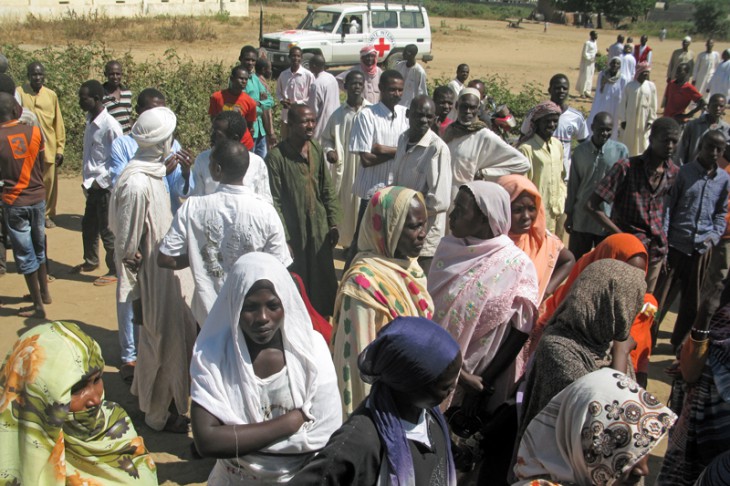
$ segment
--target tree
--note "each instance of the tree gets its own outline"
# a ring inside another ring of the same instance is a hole
[[[695,2],[695,7],[693,15],[695,26],[697,32],[708,36],[725,37],[729,34],[730,28],[727,18],[730,11],[730,3],[725,0],[699,0]]]

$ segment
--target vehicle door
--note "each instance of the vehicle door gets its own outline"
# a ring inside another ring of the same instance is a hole
[[[332,64],[357,64],[359,61],[359,53],[361,49],[366,43],[368,25],[367,10],[353,11],[343,13],[340,18],[335,32],[337,38],[333,46]]]
[[[398,41],[396,36],[398,31],[398,13],[396,9],[391,10],[374,10],[370,11],[371,27],[367,42],[373,45],[378,53],[378,57],[377,62],[380,63],[384,61],[395,48],[403,48],[407,44],[402,44]]]
[[[430,35],[430,31],[426,23],[423,12],[416,10],[399,11],[400,18],[397,41],[399,47],[402,48],[409,44],[414,44],[418,47],[419,59],[425,54],[430,53],[431,48]]]

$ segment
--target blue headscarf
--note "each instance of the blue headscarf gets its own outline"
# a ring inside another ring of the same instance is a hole
[[[373,384],[369,398],[369,407],[377,430],[385,446],[389,469],[390,482],[395,486],[415,486],[415,476],[410,448],[391,391],[410,393],[432,382],[439,377],[460,353],[460,348],[448,332],[429,319],[417,317],[399,317],[381,329],[376,338],[359,356],[358,363],[363,381]],[[437,405],[431,411],[443,431],[447,447],[448,485],[455,485],[457,480],[451,451],[449,429],[440,410]]]

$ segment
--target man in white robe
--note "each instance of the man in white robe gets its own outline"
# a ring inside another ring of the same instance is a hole
[[[620,73],[621,62],[620,58],[614,58],[609,61],[608,68],[599,73],[597,81],[596,92],[587,121],[591,126],[596,113],[605,112],[609,113],[614,120],[618,119],[618,112],[623,96],[624,89],[628,82]],[[618,140],[618,124],[614,124],[612,138],[614,140]]]
[[[702,95],[706,102],[709,100],[709,95],[706,91],[708,85],[721,61],[720,55],[717,51],[713,51],[714,43],[713,39],[708,39],[706,43],[706,50],[698,55],[694,66],[693,79],[693,84]]]
[[[244,185],[244,176],[248,168],[250,153],[239,141],[224,139],[216,144],[211,154],[212,175],[220,184],[214,194],[198,197],[188,198],[176,214],[170,228],[160,246],[157,261],[159,266],[177,271],[190,266],[195,282],[195,291],[192,303],[192,310],[198,323],[204,324],[223,285],[226,276],[241,255],[252,252],[262,252],[271,254],[287,267],[293,262],[287,247],[283,225],[273,205],[257,196],[252,190]]]
[[[427,81],[426,73],[423,67],[417,63],[416,58],[418,51],[418,47],[414,44],[408,44],[403,51],[403,60],[398,62],[394,68],[403,75],[404,81],[404,89],[399,104],[408,108],[411,102],[415,97],[423,95],[428,96]]]
[[[316,124],[314,134],[314,138],[321,143],[322,139],[322,134],[329,119],[334,111],[338,109],[340,105],[338,81],[334,76],[326,71],[326,63],[324,57],[320,55],[314,55],[310,61],[310,69],[315,79],[310,88],[308,104],[315,114],[316,118]]]
[[[585,42],[582,50],[578,81],[576,87],[580,97],[586,98],[590,98],[595,68],[595,62],[598,51],[597,40],[598,36],[595,31],[591,31],[589,40]]]
[[[357,172],[360,166],[360,158],[358,153],[349,151],[349,142],[351,138],[353,125],[356,117],[364,107],[372,104],[363,97],[364,75],[358,71],[350,71],[345,79],[345,87],[347,94],[347,99],[331,116],[322,135],[322,147],[329,165],[333,184],[337,192],[342,210],[342,222],[339,228],[340,235],[339,242],[345,249],[350,247],[355,231],[360,204],[360,200],[353,190],[353,186]]]
[[[184,301],[182,285],[187,285],[173,271],[158,267],[156,261],[158,247],[169,227],[172,219],[169,196],[163,180],[166,174],[164,161],[171,151],[176,121],[174,113],[166,107],[158,107],[141,113],[131,132],[139,147],[135,156],[122,172],[114,188],[110,204],[110,227],[115,235],[115,258],[119,269],[119,297],[120,301],[140,301],[142,326],[139,338],[137,362],[131,392],[139,398],[139,409],[145,413],[145,423],[154,430],[187,433],[189,421],[184,415],[188,410],[190,384],[189,375],[190,358],[196,335],[194,317]]]
[[[722,94],[727,98],[730,97],[730,47],[722,53],[722,61],[716,70],[705,92],[710,96],[717,93]]]
[[[635,79],[628,83],[624,91],[623,98],[619,106],[618,115],[618,121],[621,127],[620,141],[625,144],[629,151],[629,156],[635,156],[641,154],[648,148],[650,129],[653,122],[657,117],[658,101],[656,85],[649,80],[651,67],[647,62],[638,64]]]
[[[457,102],[458,119],[447,128],[443,138],[449,148],[451,157],[452,181],[451,201],[453,202],[461,185],[476,179],[494,180],[500,176],[511,174],[525,174],[531,168],[528,159],[515,148],[505,142],[478,119],[477,115],[480,104],[480,92],[473,88],[464,88]]]
[[[635,79],[636,64],[636,60],[633,54],[632,44],[626,44],[624,51],[619,57],[621,61],[621,70],[622,77],[628,81]]]

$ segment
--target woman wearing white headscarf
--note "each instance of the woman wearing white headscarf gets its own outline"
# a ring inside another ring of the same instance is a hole
[[[511,225],[510,196],[499,184],[483,181],[474,181],[461,186],[449,217],[451,235],[443,238],[436,252],[428,281],[428,289],[434,301],[435,311],[434,320],[447,330],[459,344],[464,358],[458,387],[450,404],[459,405],[466,396],[486,399],[487,410],[491,412],[504,402],[514,390],[517,379],[517,370],[524,368],[517,359],[536,319],[538,300],[538,285],[536,271],[530,258],[514,244],[507,234]]]
[[[194,440],[201,455],[219,458],[208,480],[209,485],[274,484],[287,481],[326,444],[330,436],[343,422],[334,366],[327,346],[321,335],[314,331],[308,313],[292,279],[284,266],[271,255],[256,252],[243,255],[232,268],[196,342],[191,366],[193,407],[192,412]]]
[[[514,486],[563,485],[590,486],[615,486],[635,484],[648,474],[648,455],[661,441],[677,418],[673,412],[624,374],[608,367],[583,376],[554,397],[535,419],[531,421],[520,444],[514,471],[519,481]]]
[[[187,434],[188,420],[184,415],[188,408],[189,386],[188,368],[195,337],[195,321],[189,308],[183,300],[180,281],[171,270],[158,267],[156,263],[158,248],[170,226],[172,218],[169,195],[164,180],[166,173],[164,162],[171,149],[176,122],[175,114],[165,106],[148,110],[141,114],[132,129],[131,135],[139,145],[138,151],[119,177],[110,202],[110,227],[115,235],[115,255],[120,281],[118,297],[120,302],[140,301],[142,310],[137,362],[131,392],[139,398],[139,407],[145,414],[145,422],[153,429]]]

